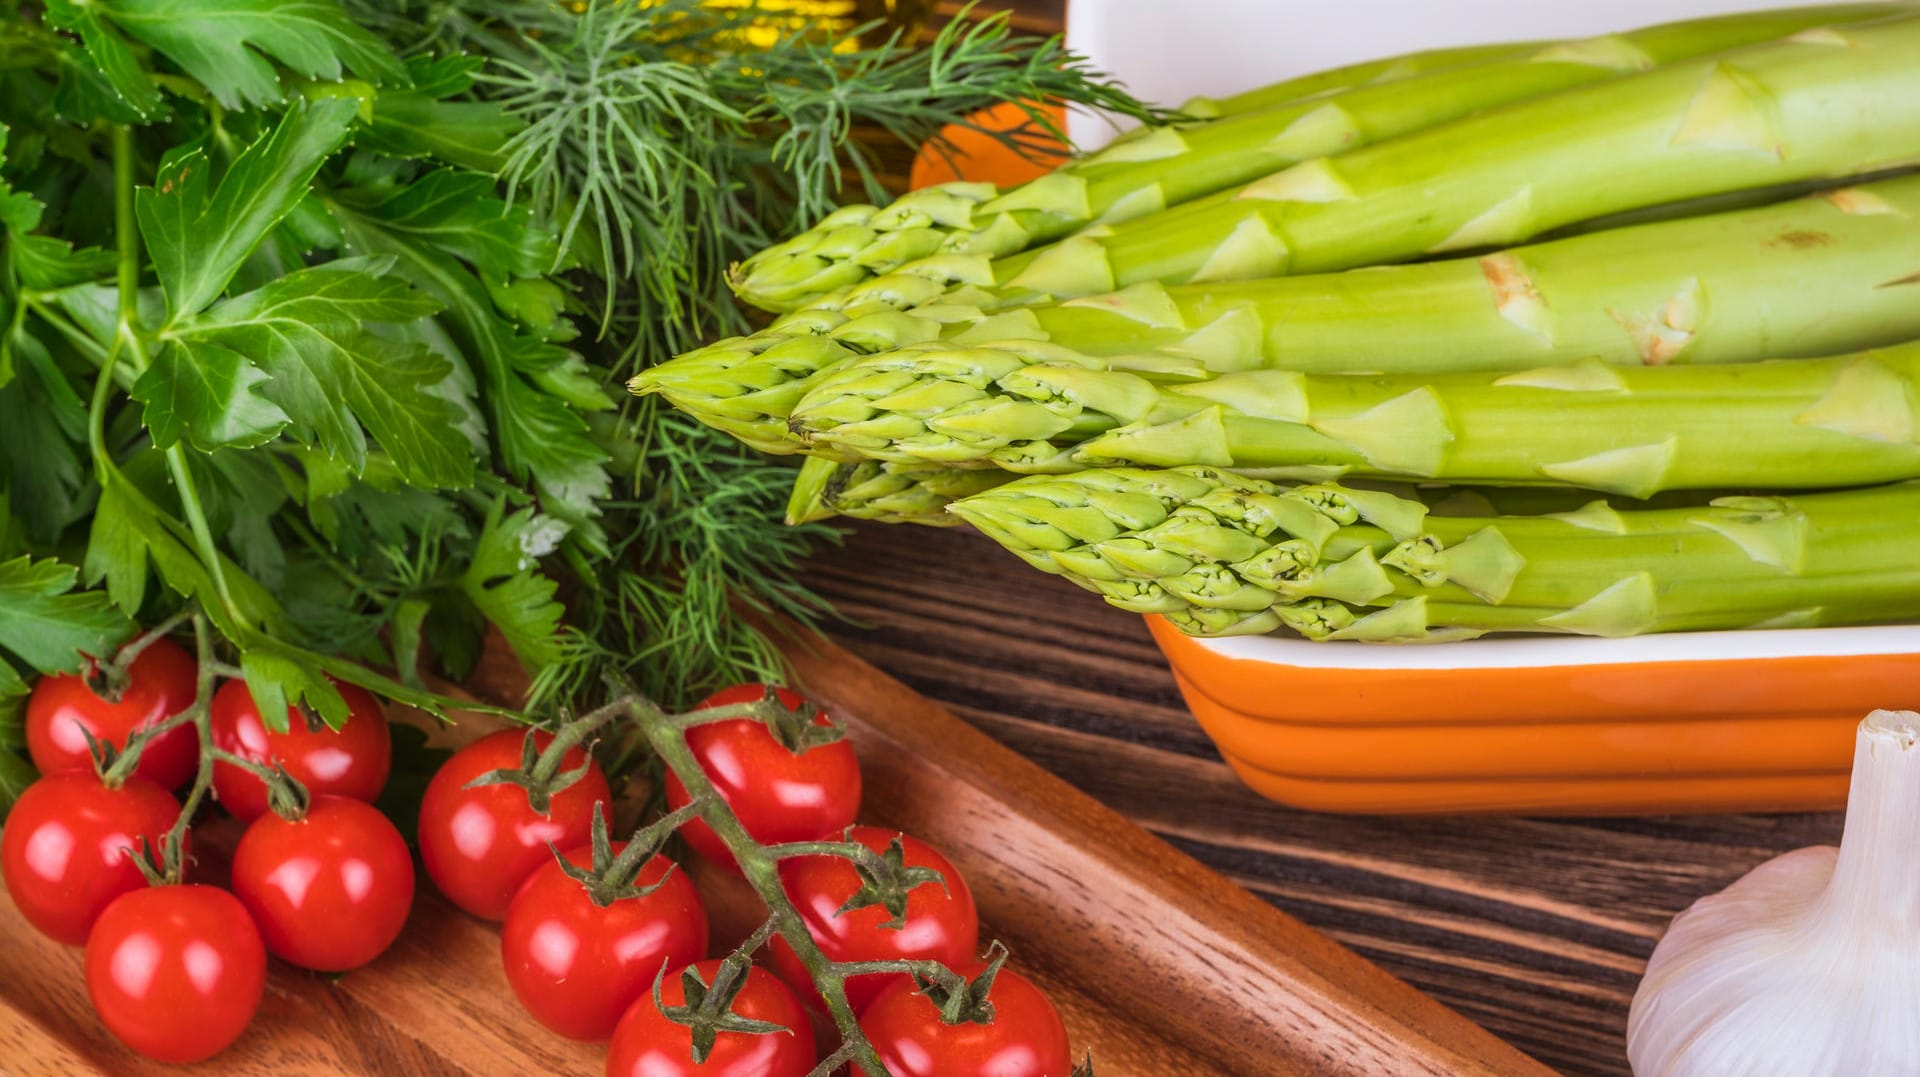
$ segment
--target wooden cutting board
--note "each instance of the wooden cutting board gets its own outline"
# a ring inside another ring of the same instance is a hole
[[[828,641],[794,633],[785,641],[799,681],[848,725],[865,774],[864,819],[920,835],[947,853],[966,874],[986,920],[983,937],[999,937],[1063,1010],[1078,1051],[1091,1049],[1102,1077],[1301,1074],[1545,1074],[1550,1072],[1487,1032],[1233,884]],[[423,877],[411,922],[394,948],[371,966],[331,979],[272,963],[261,1014],[240,1042],[195,1070],[210,1074],[599,1074],[605,1049],[552,1036],[520,1011],[500,971],[496,927],[462,914],[439,897]],[[38,936],[0,895],[0,1073],[10,1077],[64,1077],[181,1072],[131,1055],[92,1016],[81,974],[81,952]],[[728,880],[695,870],[720,934],[743,929],[754,913],[752,898]],[[239,828],[225,818],[198,827],[203,875],[217,882]],[[480,699],[511,700],[523,684],[517,666],[491,660],[471,688]],[[452,744],[494,727],[488,719],[466,717],[435,736]]]

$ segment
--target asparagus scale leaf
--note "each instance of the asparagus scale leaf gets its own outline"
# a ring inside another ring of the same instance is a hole
[[[953,500],[988,490],[1013,478],[1012,474],[986,469],[964,469],[867,461],[847,463],[820,457],[807,457],[798,471],[786,515],[792,525],[840,516],[881,522],[949,526],[962,522],[945,510]]]
[[[931,255],[959,255],[973,262],[1010,255],[1094,224],[1125,221],[1266,176],[1304,161],[1339,154],[1487,109],[1671,62],[1762,42],[1814,27],[1887,16],[1899,7],[1864,5],[1845,9],[1814,7],[1709,18],[1501,54],[1486,63],[1442,65],[1436,70],[1352,86],[1326,96],[1301,98],[1184,129],[1164,126],[1112,146],[1002,194],[988,183],[950,183],[911,192],[886,207],[844,206],[804,233],[745,260],[732,276],[741,298],[770,310],[789,311],[830,291]]]
[[[1574,511],[1534,516],[1438,516],[1409,498],[1329,484],[1286,487],[1200,466],[1163,471],[1119,469],[1025,478],[954,503],[953,511],[1038,569],[1066,578],[1124,609],[1161,615],[1189,634],[1213,636],[1291,630],[1311,639],[1393,642],[1459,639],[1495,632],[1535,632],[1614,636],[1669,631],[1872,623],[1920,616],[1920,571],[1909,554],[1911,523],[1920,507],[1920,483],[1788,497],[1724,496],[1703,507],[1620,510],[1599,502]]]

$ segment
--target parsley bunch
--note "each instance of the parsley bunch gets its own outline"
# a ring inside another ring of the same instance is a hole
[[[916,141],[967,111],[1003,100],[1052,98],[1136,107],[1054,45],[1018,42],[1001,19],[947,32],[924,51],[893,42],[863,50],[801,34],[748,50],[751,9],[710,10],[693,0],[558,5],[536,0],[0,0],[0,804],[23,766],[10,751],[28,675],[68,669],[190,606],[205,611],[269,715],[283,699],[340,722],[346,709],[329,675],[432,709],[427,675],[464,678],[492,628],[536,675],[534,708],[584,709],[604,699],[609,675],[674,706],[723,682],[776,673],[773,649],[733,614],[738,603],[810,617],[825,611],[797,571],[809,543],[832,532],[779,525],[789,467],[616,390],[626,374],[713,335],[748,328],[723,283],[728,264],[831,207],[845,174],[879,182],[860,129]]]

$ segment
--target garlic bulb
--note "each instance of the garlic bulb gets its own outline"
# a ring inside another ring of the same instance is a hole
[[[1638,1077],[1787,1077],[1920,1075],[1920,714],[1880,710],[1859,725],[1842,845],[1799,849],[1765,862],[1722,892],[1700,900],[1676,918],[1656,948],[1632,1003],[1627,1033],[1629,1058]]]

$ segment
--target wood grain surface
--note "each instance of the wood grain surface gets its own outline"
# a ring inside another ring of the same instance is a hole
[[[1143,622],[1060,580],[1035,573],[984,539],[967,531],[863,525],[842,547],[816,556],[814,581],[851,622],[829,630],[847,648],[1312,927],[1319,928],[1549,1065],[1571,1074],[1626,1074],[1623,1033],[1629,999],[1656,938],[1673,914],[1780,851],[1838,840],[1839,814],[1600,819],[1390,818],[1336,816],[1289,810],[1241,787],[1190,717]]]
[[[1530,1077],[1547,1071],[1512,1047],[1145,832],[842,649],[815,635],[793,635],[787,648],[800,681],[846,723],[864,771],[863,820],[908,830],[939,847],[966,873],[984,920],[983,936],[1007,942],[1017,962],[1058,1003],[1078,1049],[1092,1051],[1108,1077],[1191,1077],[1198,1074],[1476,1075]],[[408,926],[392,949],[373,964],[340,977],[315,976],[274,961],[260,1015],[236,1044],[192,1071],[222,1077],[307,1074],[598,1074],[605,1048],[566,1041],[543,1030],[518,1008],[501,971],[497,928],[453,909],[423,880]],[[0,894],[0,1076],[131,1075],[169,1071],[120,1048],[93,1016],[82,977],[82,951],[38,936]],[[714,917],[717,945],[732,945],[765,914],[743,881],[695,862],[689,864]],[[241,824],[214,811],[195,827],[195,881],[220,884]],[[502,646],[471,687],[483,700],[516,700],[525,681]],[[438,743],[451,746],[500,727],[499,720],[468,716],[449,728],[415,717]]]

